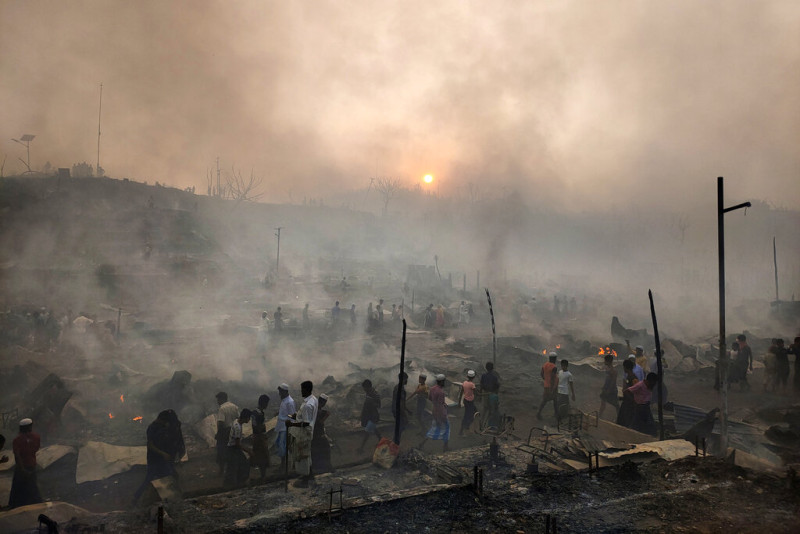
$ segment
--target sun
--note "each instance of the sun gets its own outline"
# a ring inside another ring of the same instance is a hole
[[[428,174],[423,177],[424,182],[429,184],[432,183],[433,180],[433,176],[430,174]]]

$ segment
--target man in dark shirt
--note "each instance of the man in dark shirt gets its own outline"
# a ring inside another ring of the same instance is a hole
[[[136,503],[148,484],[153,480],[169,476],[177,476],[175,469],[175,464],[185,453],[185,446],[181,429],[181,424],[175,412],[171,409],[160,412],[156,420],[151,423],[146,429],[147,443],[147,471],[145,480],[134,494],[134,503]]]
[[[500,378],[494,369],[494,364],[488,361],[485,365],[486,373],[482,374],[480,381],[480,393],[483,403],[483,420],[486,425],[490,427],[499,427],[500,422],[499,413],[499,400]]]
[[[779,337],[776,341],[776,346],[774,351],[776,364],[776,382],[782,391],[786,391],[790,371],[790,367],[787,348],[784,345],[784,340]]]
[[[9,508],[14,508],[43,502],[38,488],[36,470],[37,466],[36,459],[36,454],[40,447],[40,436],[32,430],[33,421],[26,417],[19,422],[19,435],[13,440],[13,451],[15,458],[15,465],[9,501]]]
[[[361,424],[365,432],[364,438],[361,445],[358,449],[358,452],[362,452],[370,434],[375,434],[380,441],[382,436],[379,431],[377,425],[380,419],[379,412],[381,401],[379,393],[374,388],[370,379],[366,379],[361,383],[365,393],[365,398],[361,414]]]

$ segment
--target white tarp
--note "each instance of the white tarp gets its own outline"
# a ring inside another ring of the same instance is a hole
[[[89,440],[79,451],[76,472],[76,483],[80,484],[89,481],[101,480],[128,470],[135,465],[146,465],[146,446],[118,446]]]

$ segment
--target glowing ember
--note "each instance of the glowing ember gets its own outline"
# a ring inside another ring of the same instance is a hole
[[[124,403],[124,395],[120,395],[120,401]]]
[[[560,349],[561,347],[560,343],[559,345],[558,343],[556,346],[556,349]]]
[[[131,419],[134,421],[142,421],[143,417],[142,416],[138,416]]]
[[[609,354],[615,357],[617,357],[617,352],[609,347],[605,347],[605,349],[601,347],[600,348],[598,352],[598,355],[604,355],[602,356],[609,355]]]
[[[542,352],[543,355],[547,355],[547,351],[545,348]]]
[[[108,413],[108,417],[111,419],[115,418],[114,417],[112,413]]]

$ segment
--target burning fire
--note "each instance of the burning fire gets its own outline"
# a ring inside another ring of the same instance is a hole
[[[124,402],[124,394],[121,394],[120,396],[120,400],[123,404]]]
[[[112,413],[108,413],[108,417],[111,419],[115,418],[114,417],[114,415]]]
[[[545,348],[542,352],[543,355],[547,355],[547,351]]]
[[[561,347],[560,343],[559,345],[558,343],[556,346],[556,349],[560,349]]]
[[[142,421],[143,417],[142,416],[138,416],[131,419],[134,421]]]
[[[617,357],[617,352],[609,347],[605,347],[605,349],[601,346],[597,354],[604,356],[610,354],[614,356],[615,357]]]

